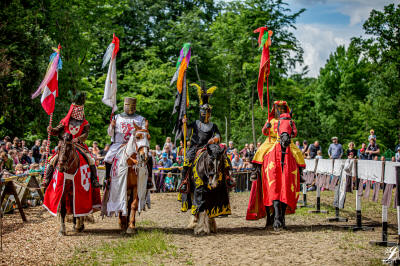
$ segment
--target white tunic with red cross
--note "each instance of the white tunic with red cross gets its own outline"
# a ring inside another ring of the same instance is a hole
[[[115,116],[116,124],[114,130],[110,125],[108,129],[108,133],[111,137],[112,144],[104,159],[106,163],[111,163],[122,144],[127,143],[131,135],[135,133],[134,123],[141,128],[145,128],[145,118],[137,114],[131,115],[131,116],[119,114]]]

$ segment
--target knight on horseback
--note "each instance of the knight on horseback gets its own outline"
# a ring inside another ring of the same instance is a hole
[[[132,134],[135,134],[135,124],[141,128],[145,128],[147,120],[142,116],[136,113],[136,105],[137,101],[136,98],[130,97],[124,97],[124,112],[120,114],[115,115],[110,124],[107,132],[111,139],[111,145],[106,155],[104,160],[106,168],[105,180],[109,183],[111,177],[110,173],[112,168],[112,162],[119,150],[123,145],[127,144]],[[153,166],[149,167],[148,187],[152,188],[151,171]],[[149,165],[153,164],[149,161]]]
[[[218,145],[220,141],[221,137],[218,126],[210,121],[212,107],[208,102],[210,97],[215,89],[214,88],[206,90],[196,84],[200,100],[200,118],[187,126],[190,137],[190,146],[186,153],[182,174],[183,180],[179,190],[182,192],[182,211],[187,211],[190,207],[193,216],[189,228],[194,228],[197,235],[203,228],[196,230],[196,226],[202,215],[208,217],[203,219],[204,224],[210,222],[211,230],[215,232],[216,227],[214,218],[222,215],[226,215],[230,214],[230,208],[227,187],[230,183],[229,172],[224,170],[230,169],[230,163],[226,155],[225,150]],[[182,121],[184,125],[187,120],[185,117]],[[193,192],[193,205],[191,196]],[[210,230],[203,231],[208,234]]]
[[[53,128],[49,125],[48,130],[52,136],[59,136],[60,139],[64,133],[68,133],[72,135],[72,141],[75,145],[78,150],[84,157],[90,168],[91,173],[90,178],[92,184],[94,188],[101,187],[97,179],[97,170],[95,165],[95,161],[91,155],[89,150],[86,144],[84,144],[89,134],[90,126],[88,122],[85,118],[84,110],[84,106],[86,98],[86,94],[82,92],[78,92],[75,96],[74,100],[70,107],[68,114],[62,119],[57,127]],[[53,175],[54,169],[58,162],[58,154],[57,154],[51,158],[48,166],[48,170],[46,176],[46,186],[50,183]]]
[[[285,226],[285,212],[294,213],[296,206],[300,184],[300,174],[305,164],[302,154],[298,147],[293,143],[292,138],[297,136],[297,130],[293,120],[291,110],[285,101],[275,101],[269,119],[263,127],[262,133],[268,137],[257,151],[252,161],[255,166],[255,169],[252,174],[253,183],[247,215],[246,219],[251,220],[261,219],[267,215],[267,225],[273,224],[274,229],[279,229]],[[274,212],[274,221],[271,220],[269,214],[270,210]],[[263,206],[267,206],[265,210]]]

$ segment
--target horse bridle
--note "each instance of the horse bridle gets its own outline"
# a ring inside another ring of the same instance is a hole
[[[74,152],[78,155],[74,158],[73,158],[72,162],[68,165],[72,165],[78,158],[79,160],[79,155],[76,149],[76,144],[74,142],[70,141],[63,140],[64,144],[64,145],[69,144],[71,144],[74,149],[75,147]],[[60,159],[59,157],[59,163],[57,164],[60,164]],[[68,163],[68,160],[65,162]],[[65,147],[63,148],[65,149]],[[65,150],[64,151],[65,154]]]

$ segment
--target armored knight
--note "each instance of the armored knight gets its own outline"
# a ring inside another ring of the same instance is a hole
[[[220,133],[218,128],[216,124],[210,122],[211,112],[211,107],[208,103],[209,98],[212,94],[215,89],[215,87],[208,89],[207,91],[196,84],[198,89],[198,92],[200,100],[200,118],[194,122],[187,125],[188,130],[190,137],[190,146],[186,153],[186,157],[183,168],[182,172],[182,176],[184,180],[181,187],[182,192],[187,190],[187,183],[188,181],[187,174],[191,166],[195,159],[197,151],[204,147],[208,144],[216,144],[220,142]],[[182,123],[186,123],[186,118],[184,118]]]
[[[53,128],[49,125],[48,130],[52,136],[57,136],[61,137],[63,133],[68,133],[72,135],[72,141],[75,145],[75,146],[81,153],[85,158],[87,163],[89,164],[91,175],[91,182],[94,187],[101,187],[97,180],[97,170],[95,165],[95,161],[91,155],[89,150],[86,144],[84,144],[89,134],[90,126],[88,122],[85,118],[84,111],[84,105],[86,97],[86,94],[82,92],[78,92],[75,96],[74,100],[70,107],[68,114],[62,119],[57,127]],[[49,167],[46,176],[47,185],[51,179],[53,174],[54,168],[57,164],[58,160],[58,153],[50,159]]]
[[[124,97],[124,112],[120,114],[115,115],[108,128],[108,134],[111,138],[111,145],[104,159],[106,168],[106,181],[110,180],[110,174],[112,166],[112,162],[115,156],[122,145],[127,143],[131,135],[135,133],[135,129],[134,124],[144,129],[146,124],[146,119],[142,116],[136,113],[136,98],[128,97]]]
[[[283,114],[288,113],[286,114],[291,114],[291,111],[286,101],[275,101],[271,112],[269,118],[269,122],[267,121],[262,129],[262,132],[267,138],[257,151],[253,158],[252,162],[255,168],[255,172],[254,170],[251,177],[254,181],[257,177],[257,175],[261,173],[261,166],[262,166],[265,154],[272,148],[277,140],[278,136],[278,127],[279,117]],[[297,160],[301,161],[302,156],[301,152],[297,146],[291,143],[291,150],[294,156]]]

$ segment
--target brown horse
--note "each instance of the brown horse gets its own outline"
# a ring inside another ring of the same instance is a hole
[[[79,156],[76,150],[75,145],[72,141],[72,134],[65,133],[62,140],[59,145],[58,166],[59,171],[63,173],[65,177],[69,175],[73,178],[78,169],[80,165],[80,161]],[[69,179],[65,178],[64,190],[63,193],[60,204],[60,208],[61,224],[59,234],[62,235],[66,235],[65,222],[65,217],[67,213],[67,198],[72,199],[73,195],[73,181]],[[75,232],[82,232],[84,229],[84,217],[74,217],[73,219],[74,227]]]
[[[128,234],[132,234],[136,232],[135,221],[136,223],[135,217],[137,210],[142,211],[139,205],[140,199],[145,199],[147,190],[147,183],[149,172],[148,166],[149,156],[149,145],[150,135],[148,131],[148,124],[146,121],[146,127],[143,129],[134,124],[135,130],[135,134],[131,136],[127,144],[121,148],[121,160],[124,160],[128,164],[127,185],[127,216],[123,216],[121,212],[119,214],[119,223],[122,230]],[[141,195],[138,195],[140,191]]]

